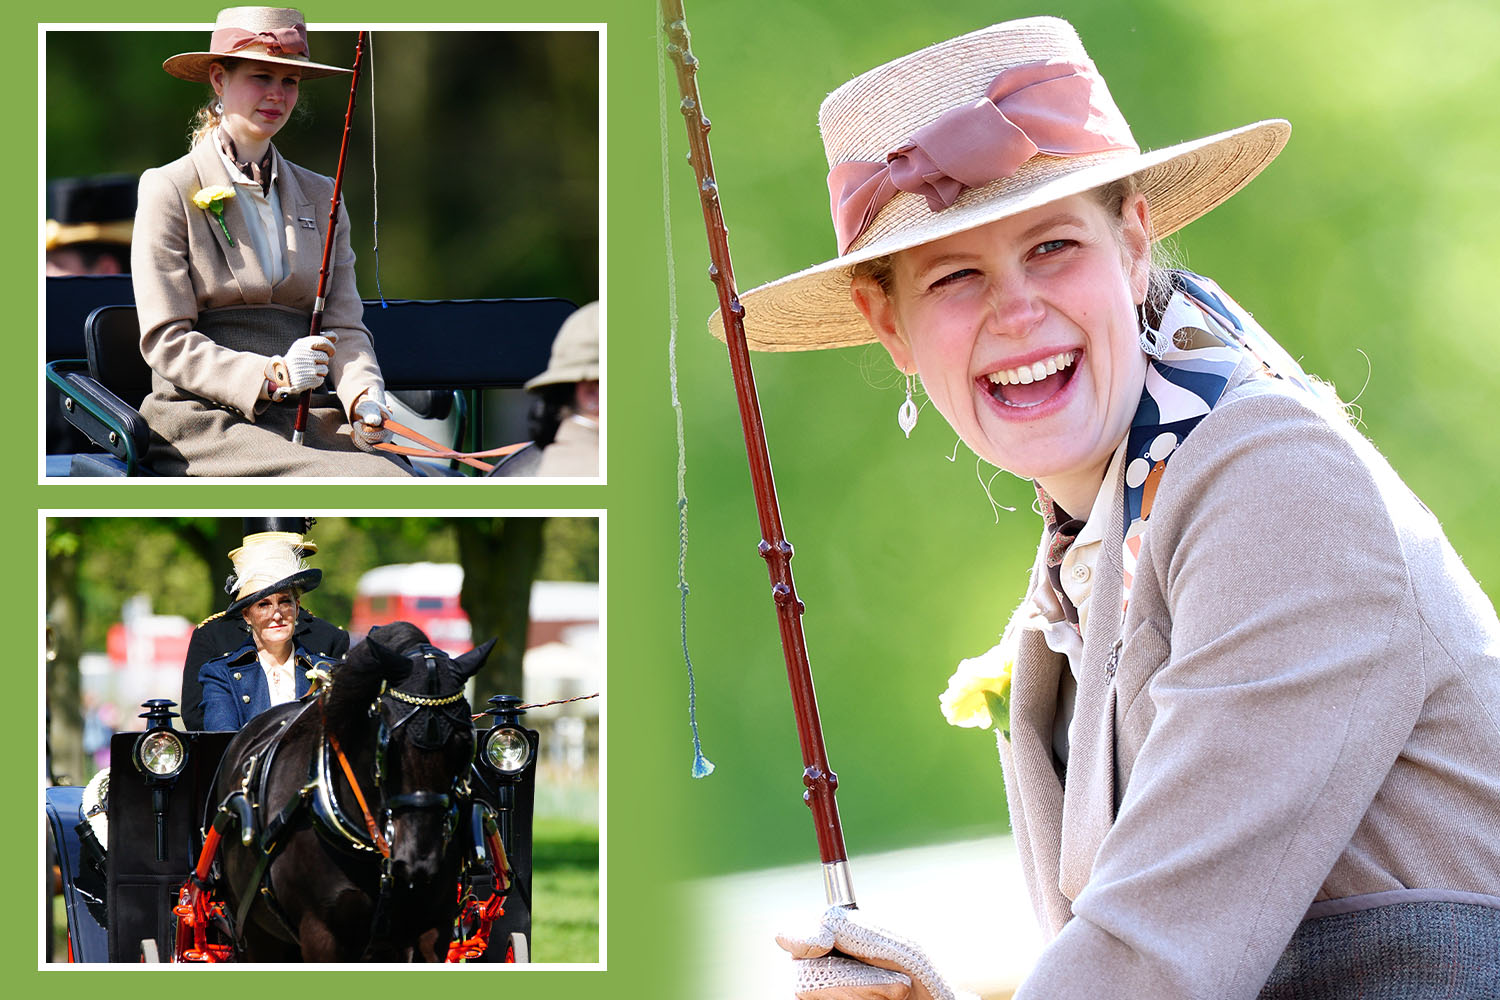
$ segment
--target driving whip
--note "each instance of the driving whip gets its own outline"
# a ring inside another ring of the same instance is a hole
[[[321,331],[337,214],[341,198],[342,181],[360,75],[366,32],[358,32],[349,97],[330,206],[330,212],[322,258],[316,297],[311,319],[309,336],[318,336]],[[300,395],[291,441],[295,444],[302,444],[309,414],[311,390]]]
[[[702,113],[696,78],[697,60],[692,54],[681,0],[661,0],[668,51],[675,65],[693,164],[708,236],[711,263],[710,276],[716,284],[761,530],[760,553],[767,561],[804,765],[804,799],[812,810],[823,871],[825,893],[829,904],[853,907],[855,903],[835,796],[837,778],[828,764],[801,622],[804,606],[795,593],[790,562],[794,550],[784,536],[743,323],[744,312],[735,288],[727,238],[708,142],[709,120]]]

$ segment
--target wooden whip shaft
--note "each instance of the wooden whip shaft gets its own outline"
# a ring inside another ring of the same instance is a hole
[[[812,810],[820,855],[827,872],[830,866],[840,866],[843,887],[837,898],[830,882],[829,901],[852,905],[853,899],[842,867],[847,858],[835,795],[838,780],[828,763],[800,616],[805,608],[795,592],[790,562],[794,551],[784,535],[744,327],[744,311],[736,292],[725,225],[708,142],[710,122],[702,112],[696,77],[697,60],[692,53],[681,0],[661,0],[669,53],[675,65],[688,137],[708,238],[711,262],[710,275],[717,288],[762,536],[759,549],[768,567],[804,765],[804,799]]]
[[[338,208],[341,200],[342,181],[355,107],[363,53],[367,32],[358,32],[349,97],[330,206],[330,214],[322,257],[314,309],[312,314],[309,336],[318,336],[321,331]],[[300,396],[294,424],[293,442],[301,444],[309,415],[311,391]]]

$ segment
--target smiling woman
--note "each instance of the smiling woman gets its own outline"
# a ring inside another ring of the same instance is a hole
[[[1033,482],[1043,525],[1026,595],[993,653],[961,669],[944,701],[954,724],[996,727],[1012,826],[1033,909],[1050,943],[1016,997],[1305,998],[1494,995],[1500,983],[1500,621],[1428,511],[1349,421],[1343,407],[1216,283],[1196,273],[1152,267],[1151,245],[1230,199],[1281,152],[1291,128],[1274,119],[1144,153],[1070,24],[1036,17],[971,32],[868,71],[835,90],[820,108],[838,257],[743,294],[745,337],[760,350],[807,350],[879,341],[900,371],[918,376],[939,413],[979,457]],[[952,994],[921,950],[838,907],[815,935],[780,939],[798,960],[801,996],[946,998]]]

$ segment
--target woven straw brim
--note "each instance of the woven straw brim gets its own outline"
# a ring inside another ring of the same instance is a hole
[[[171,57],[164,61],[163,70],[176,77],[193,82],[209,82],[208,70],[211,63],[234,59],[294,67],[301,69],[301,80],[308,80],[340,74],[352,74],[352,69],[323,64],[301,59],[273,56],[248,51],[231,54],[219,54],[207,52],[182,53]]]
[[[1010,217],[1133,175],[1150,206],[1153,239],[1162,239],[1213,209],[1241,189],[1280,153],[1290,134],[1290,123],[1276,118],[1146,153],[1111,152],[1064,158],[1038,154],[1012,175],[964,192],[952,205],[939,212],[931,211],[922,195],[902,192],[886,205],[849,253],[741,294],[747,342],[754,351],[793,351],[856,346],[874,342],[876,338],[850,298],[852,266]],[[725,332],[717,310],[709,319],[709,330],[722,341]]]

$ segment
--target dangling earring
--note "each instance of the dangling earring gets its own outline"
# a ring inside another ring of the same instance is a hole
[[[908,439],[918,420],[919,411],[913,400],[913,389],[914,377],[913,373],[906,373],[906,396],[898,411],[898,424]]]
[[[222,99],[217,99],[213,108],[213,113],[217,116],[222,118],[224,110],[223,108]]]
[[[1148,319],[1146,306],[1144,302],[1136,306],[1139,328],[1140,345],[1143,352],[1154,360],[1161,360],[1170,344],[1166,335],[1160,330],[1152,326]]]

